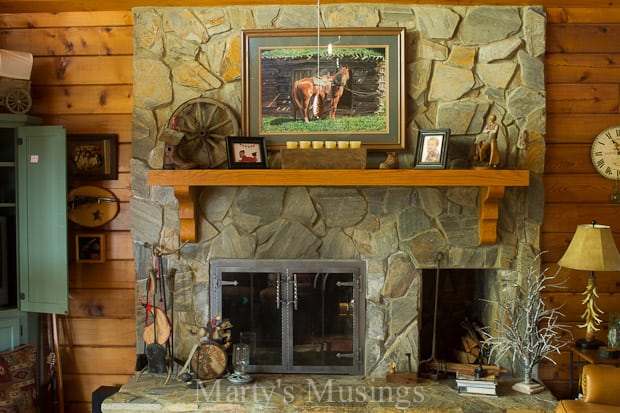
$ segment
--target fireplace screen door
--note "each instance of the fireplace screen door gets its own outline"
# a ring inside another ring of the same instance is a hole
[[[364,310],[363,277],[365,273],[365,265],[363,261],[341,260],[211,260],[211,317],[220,314],[233,323],[232,336],[233,343],[244,342],[250,345],[250,372],[281,372],[355,374],[363,374],[363,352]]]

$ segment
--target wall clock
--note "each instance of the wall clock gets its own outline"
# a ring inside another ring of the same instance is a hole
[[[597,172],[606,179],[615,180],[616,185],[614,191],[611,196],[612,201],[616,202],[620,202],[620,194],[618,190],[618,182],[620,179],[620,126],[612,126],[600,132],[594,139],[591,146],[591,160],[594,167]]]

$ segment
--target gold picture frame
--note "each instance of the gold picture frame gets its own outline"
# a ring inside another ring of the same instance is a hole
[[[269,149],[284,149],[286,141],[326,139],[335,140],[360,140],[365,148],[371,150],[399,150],[405,148],[405,115],[404,58],[405,28],[323,28],[318,42],[316,29],[243,30],[242,87],[243,103],[242,132],[248,136],[263,136]],[[312,116],[309,116],[309,96],[313,96]]]

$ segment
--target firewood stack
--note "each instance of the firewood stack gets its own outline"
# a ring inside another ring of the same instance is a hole
[[[460,324],[465,331],[461,338],[460,347],[453,350],[454,357],[459,363],[470,364],[478,363],[481,352],[480,346],[481,338],[476,330],[476,326],[469,319],[465,319]],[[483,363],[487,361],[484,359]]]

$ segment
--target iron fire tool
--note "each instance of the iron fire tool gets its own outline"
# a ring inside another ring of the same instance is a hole
[[[442,253],[438,252],[435,258],[436,264],[435,291],[434,302],[432,348],[431,357],[419,363],[419,370],[423,376],[428,377],[434,380],[437,380],[442,377],[447,373],[447,362],[444,360],[440,360],[436,359],[436,343],[437,327],[438,305],[439,286],[440,264],[443,257]],[[426,369],[421,368],[425,365],[427,365]]]
[[[168,273],[166,277],[169,283],[170,305],[170,312],[171,332],[168,344],[169,365],[167,378],[164,383],[165,386],[169,381],[171,377],[174,366],[174,296],[176,268],[171,268]]]

